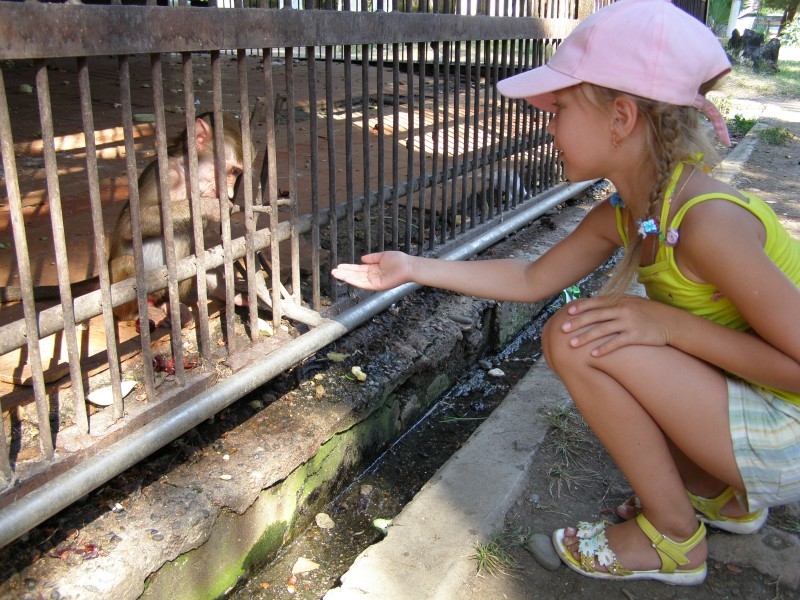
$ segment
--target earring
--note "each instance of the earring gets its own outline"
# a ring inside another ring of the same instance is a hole
[[[614,148],[618,148],[619,146],[619,144],[614,133],[612,133],[612,140],[611,140],[614,147]]]

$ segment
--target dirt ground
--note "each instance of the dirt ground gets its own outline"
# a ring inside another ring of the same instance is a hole
[[[554,529],[575,524],[578,520],[595,521],[605,518],[614,523],[614,508],[631,495],[631,490],[604,450],[575,413],[557,416],[573,435],[580,436],[576,454],[565,455],[558,428],[553,429],[535,462],[525,490],[506,518],[506,528],[497,538],[516,563],[516,567],[494,576],[484,571],[476,576],[463,600],[512,599],[626,598],[630,600],[646,598],[747,599],[799,599],[800,591],[788,589],[770,576],[748,565],[745,556],[739,564],[708,561],[709,575],[703,586],[688,588],[674,587],[652,582],[605,582],[582,577],[565,568],[549,571],[540,566],[522,544],[529,534],[540,532],[549,535]],[[792,135],[785,145],[774,145],[760,141],[735,180],[736,187],[754,192],[771,204],[788,229],[800,238],[800,103],[796,99],[747,97],[747,87],[732,86],[721,92],[732,94],[743,114],[751,110],[766,127],[789,131]],[[793,535],[800,545],[800,504],[772,510],[768,525]],[[731,535],[712,531],[710,536]]]

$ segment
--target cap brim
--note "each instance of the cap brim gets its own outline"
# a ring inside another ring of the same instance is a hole
[[[540,109],[551,112],[555,112],[555,101],[554,92],[580,84],[582,81],[554,70],[546,64],[542,66],[499,81],[497,87],[501,94],[510,98],[524,98],[534,106]]]

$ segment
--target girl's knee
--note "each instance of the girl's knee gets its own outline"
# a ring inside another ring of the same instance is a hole
[[[570,336],[563,332],[562,325],[569,317],[565,309],[563,308],[558,311],[548,320],[543,328],[541,336],[542,349],[546,362],[553,370],[558,371],[560,366],[572,364],[579,358],[577,350],[569,345]]]

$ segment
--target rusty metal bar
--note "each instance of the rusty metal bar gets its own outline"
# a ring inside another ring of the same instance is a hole
[[[448,237],[448,231],[452,230],[448,225],[448,191],[447,178],[452,176],[452,170],[449,166],[450,148],[450,130],[451,126],[450,117],[450,105],[451,65],[451,42],[443,42],[443,51],[444,88],[442,102],[443,100],[443,136],[442,169],[445,179],[441,189],[440,243],[444,244]]]
[[[477,142],[477,102],[474,117],[474,127],[470,128],[472,113],[472,85],[475,84],[475,94],[479,94],[478,78],[474,77],[472,66],[473,62],[473,42],[466,42],[465,47],[466,58],[464,68],[465,80],[464,126],[463,152],[462,157],[461,172],[469,172],[467,167],[471,149],[476,144],[470,145],[470,137]],[[462,184],[461,193],[461,234],[465,233],[468,227],[474,227],[476,223],[475,212],[475,201],[473,196],[469,206],[467,202],[467,188],[466,181]],[[479,63],[480,42],[474,42],[477,53],[475,63]],[[475,181],[473,177],[472,188],[474,189]]]
[[[393,95],[392,114],[393,118],[392,127],[392,195],[391,220],[392,228],[391,247],[399,250],[399,198],[398,194],[399,186],[399,143],[400,109],[399,91],[400,87],[400,44],[392,43],[393,79],[392,87]]]
[[[295,101],[294,48],[288,47],[284,49],[285,55],[285,75],[286,89],[288,165],[290,174],[297,174],[297,147],[295,130],[296,126]],[[297,201],[298,197],[296,177],[291,176],[289,182],[290,218],[291,237],[290,241],[291,261],[291,278],[292,296],[295,303],[302,305],[301,286],[299,224],[300,215]]]
[[[471,173],[470,196],[470,207],[473,226],[484,221],[488,217],[493,215],[488,209],[490,205],[484,195],[478,196],[481,186],[480,182],[487,181],[487,170],[490,160],[488,152],[488,147],[494,136],[490,114],[491,108],[488,101],[488,88],[480,83],[489,79],[488,69],[490,41],[475,41],[475,58],[470,75],[474,86],[474,107],[471,116],[472,120],[473,142],[469,145],[471,158],[467,164],[480,164],[480,169]],[[492,129],[492,139],[489,138]]]
[[[158,185],[161,215],[164,254],[168,275],[166,282],[169,296],[169,311],[171,323],[171,342],[175,368],[175,377],[179,385],[183,386],[185,382],[183,351],[181,340],[181,303],[179,294],[176,264],[175,231],[172,210],[171,186],[169,179],[169,166],[167,148],[162,63],[161,55],[154,52],[151,56],[151,77],[156,128],[156,143],[159,178]],[[140,321],[141,330],[147,326],[148,321]]]
[[[328,209],[335,213],[337,206],[336,149],[335,136],[335,101],[333,93],[333,70],[334,50],[333,46],[325,46],[326,99],[326,128],[328,188]],[[329,225],[330,262],[333,266],[339,263],[338,242],[338,219],[332,219]],[[331,301],[336,302],[338,298],[336,282],[332,276],[328,275],[328,285],[331,291]]]
[[[461,55],[462,42],[458,41],[455,44],[454,86],[453,101],[453,141],[452,146],[454,150],[452,173],[451,215],[452,225],[449,237],[453,238],[457,235],[458,227],[457,219],[459,202],[459,195],[457,185],[457,179],[454,175],[458,167],[458,150],[460,147],[460,127],[465,121],[461,117],[460,109],[461,105]]]
[[[107,256],[103,215],[94,132],[95,131],[93,114],[88,60],[81,57],[78,61],[82,119],[86,146],[87,176],[96,256],[101,258],[98,265],[98,277],[103,290],[107,290],[109,286],[108,266],[103,259]],[[116,419],[122,418],[124,411],[121,390],[121,375],[115,325],[110,305],[106,303],[103,310],[103,324],[107,342],[106,348],[113,402],[113,414]],[[65,310],[64,317],[74,320],[74,313],[68,316]],[[86,410],[85,403],[81,409],[84,415]],[[65,322],[65,331],[70,327]],[[78,370],[80,364],[74,366]],[[73,383],[73,390],[77,386]],[[69,312],[73,310],[70,305]]]
[[[190,51],[213,51],[224,48],[288,47],[301,40],[310,45],[335,47],[359,44],[374,44],[400,41],[410,43],[452,40],[471,40],[543,38],[562,38],[576,25],[572,19],[545,20],[536,18],[478,16],[398,12],[380,13],[360,11],[302,10],[236,8],[81,5],[3,2],[0,6],[0,59],[22,58],[29,59],[57,56],[85,56],[150,53],[154,47],[165,53],[180,53]],[[103,32],[103,35],[83,36],[86,31]]]
[[[145,269],[143,260],[141,218],[138,179],[133,130],[132,100],[130,82],[130,62],[128,56],[121,56],[118,61],[121,111],[125,142],[125,158],[128,183],[128,198],[134,262],[135,289],[145,289]],[[156,396],[152,360],[151,340],[149,327],[140,327],[140,339],[143,355],[143,375],[147,401],[154,401]],[[148,308],[146,296],[138,293],[137,304],[141,323],[148,323]],[[110,290],[107,285],[101,286],[102,306],[110,307],[112,303]]]
[[[354,150],[353,143],[353,107],[352,72],[352,51],[350,46],[346,46],[344,50],[345,118],[345,140],[344,145],[345,163],[345,202],[346,206],[347,244],[345,255],[345,261],[351,263],[355,262],[355,217],[353,209],[354,188],[353,173],[353,154]],[[362,112],[365,108],[364,101],[368,102],[368,98],[362,98]],[[349,10],[349,1],[346,0],[345,8]],[[362,152],[366,152],[366,148],[362,148]]]
[[[6,189],[9,201],[10,216],[20,279],[28,356],[37,410],[39,448],[45,460],[52,460],[54,453],[54,449],[49,417],[49,405],[44,384],[43,367],[39,345],[40,335],[36,319],[36,307],[34,302],[32,278],[19,184],[4,79],[0,69],[0,149],[3,159]]]
[[[250,119],[250,105],[248,89],[247,54],[244,49],[238,49],[237,54],[237,79],[239,86],[239,93],[240,119],[242,138],[243,169],[240,184],[243,189],[245,222],[245,236],[247,252],[245,260],[247,280],[248,317],[251,342],[257,340],[260,335],[260,330],[258,324],[258,293],[256,285],[256,278],[260,276],[259,266],[254,245],[254,232],[257,225],[257,218],[254,209],[253,178],[254,147],[252,138],[253,126]]]
[[[47,67],[43,60],[37,60],[36,65],[36,86],[38,99],[47,185],[56,264],[64,323],[64,334],[66,338],[70,376],[73,393],[73,404],[75,412],[75,423],[82,433],[87,433],[89,428],[85,402],[83,378],[80,369],[80,353],[78,345],[70,285],[70,277],[64,221],[58,177],[58,169],[54,144],[53,121]],[[87,149],[90,140],[87,136]]]
[[[385,155],[385,104],[384,86],[385,48],[384,44],[379,44],[376,49],[377,73],[376,83],[377,87],[377,129],[378,133],[377,142],[377,186],[379,197],[377,210],[376,223],[377,234],[376,249],[382,252],[385,248],[385,222],[386,208],[385,185],[386,172]]]
[[[312,308],[318,311],[321,307],[320,246],[320,203],[319,180],[319,161],[318,140],[319,130],[317,108],[318,98],[316,84],[316,51],[314,47],[306,47],[307,60],[310,116],[309,137],[310,157],[309,164],[311,171],[311,234],[312,256]]]
[[[442,136],[442,132],[440,128],[440,96],[441,76],[440,47],[439,43],[432,43],[433,59],[433,118],[432,145],[431,171],[434,178],[438,177],[439,161],[439,142]],[[438,186],[431,186],[430,211],[430,215],[428,233],[429,238],[428,249],[432,249],[436,246],[437,226],[437,196]]]
[[[413,140],[416,134],[414,91],[413,60],[414,49],[413,43],[409,43],[405,45],[406,55],[406,92],[407,96],[406,103],[407,132],[406,151],[406,190],[413,190],[414,150]],[[413,233],[412,229],[413,223],[413,200],[407,196],[405,206],[405,218],[404,251],[408,253],[421,253],[421,248],[414,252],[412,245]]]
[[[221,234],[221,241],[223,252],[223,277],[225,285],[225,316],[227,352],[231,353],[234,347],[235,336],[234,299],[235,293],[234,284],[233,253],[231,247],[231,225],[226,174],[227,170],[224,128],[223,124],[222,79],[221,53],[213,50],[210,55],[210,59],[212,86],[212,108],[215,126],[214,131],[214,151],[216,185],[220,210],[220,220],[219,227]]]
[[[414,62],[418,71],[418,89],[419,98],[418,111],[419,117],[418,132],[416,136],[419,141],[419,184],[416,245],[420,254],[425,251],[426,199],[426,187],[425,182],[427,175],[425,135],[426,131],[426,91],[427,47],[425,43],[418,43],[416,47],[417,57]],[[409,142],[409,146],[413,151],[413,144]]]
[[[267,179],[268,183],[263,192],[268,199],[271,210],[269,216],[269,229],[271,234],[270,257],[271,278],[272,282],[272,312],[273,326],[277,329],[280,325],[281,320],[280,267],[280,241],[277,233],[279,225],[279,214],[278,209],[279,203],[277,181],[277,149],[276,145],[274,89],[272,66],[272,49],[263,49],[263,60],[264,84],[266,106],[266,149],[265,157],[267,168]]]
[[[186,117],[187,152],[186,158],[188,162],[190,203],[192,216],[192,231],[196,268],[197,323],[199,353],[204,360],[210,360],[212,348],[210,338],[206,268],[207,261],[202,220],[202,212],[198,176],[198,158],[196,140],[196,116],[194,90],[194,77],[193,58],[191,53],[182,53],[182,66],[184,101],[184,109]]]
[[[362,118],[361,122],[362,134],[362,187],[364,197],[369,198],[371,194],[371,159],[371,143],[369,122],[371,111],[371,98],[369,90],[369,62],[366,58],[370,46],[363,45],[361,67],[362,87],[361,91],[362,101]],[[362,219],[364,230],[364,243],[365,253],[370,251],[372,247],[372,229],[370,203],[367,201]],[[378,111],[382,112],[384,107],[378,106]]]

